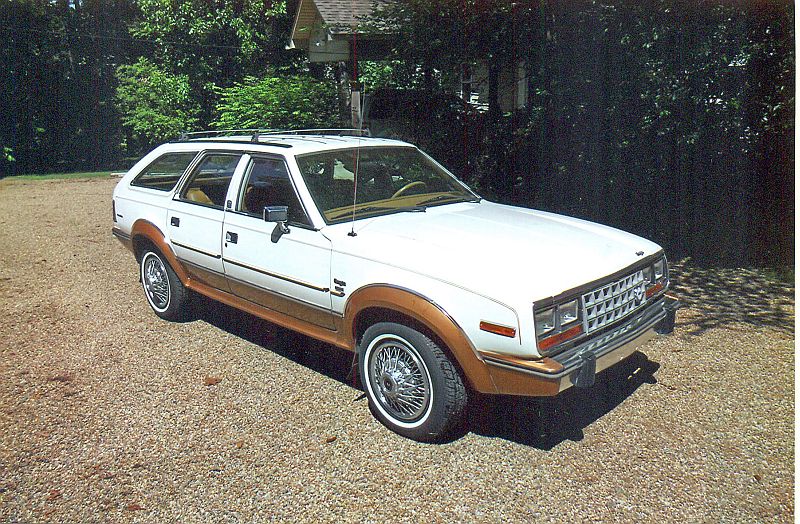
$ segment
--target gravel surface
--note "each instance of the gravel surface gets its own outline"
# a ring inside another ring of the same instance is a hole
[[[563,521],[793,522],[794,512],[794,291],[751,271],[700,271],[683,262],[676,265],[674,280],[691,307],[679,311],[676,335],[655,341],[586,391],[571,390],[554,399],[485,399],[471,408],[465,435],[443,445],[424,445],[395,436],[372,418],[361,392],[349,383],[349,355],[212,302],[202,303],[198,320],[185,323],[162,322],[150,310],[140,290],[134,258],[110,235],[110,196],[116,179],[0,183],[0,522],[450,522]]]

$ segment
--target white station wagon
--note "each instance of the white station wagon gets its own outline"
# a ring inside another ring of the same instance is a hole
[[[578,219],[485,201],[421,150],[405,142],[359,136],[339,130],[313,130],[309,132],[214,132],[192,134],[159,147],[144,157],[120,180],[113,193],[113,233],[136,257],[146,298],[157,316],[173,321],[189,316],[192,291],[354,353],[372,412],[382,423],[399,434],[424,442],[446,438],[461,419],[470,393],[539,396],[555,395],[572,386],[591,387],[597,373],[625,358],[658,333],[672,332],[678,301],[666,295],[669,284],[667,263],[661,247],[638,236]]]

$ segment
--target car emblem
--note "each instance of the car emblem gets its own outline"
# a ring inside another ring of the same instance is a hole
[[[639,286],[637,286],[634,290],[634,296],[635,302],[637,305],[641,303],[644,297],[644,286],[643,284]]]

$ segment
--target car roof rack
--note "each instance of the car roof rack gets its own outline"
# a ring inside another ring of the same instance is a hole
[[[286,144],[264,142],[259,139],[263,136],[292,135],[302,136],[307,135],[349,136],[370,137],[372,133],[367,129],[345,128],[321,128],[317,129],[284,130],[270,129],[239,129],[211,130],[191,132],[182,132],[176,141],[181,142],[192,140],[223,140],[230,137],[251,135],[250,142],[256,143],[280,146],[281,147],[292,147]]]
[[[311,129],[289,130],[270,130],[260,134],[271,135],[283,135],[287,134],[292,135],[322,135],[345,136],[354,136],[371,137],[370,129],[346,128],[313,128]]]

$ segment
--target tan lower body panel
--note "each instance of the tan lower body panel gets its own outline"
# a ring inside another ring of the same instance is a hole
[[[271,292],[236,280],[229,279],[228,283],[233,294],[272,310],[285,314],[302,321],[331,330],[338,330],[335,321],[336,316],[329,311],[291,299],[280,294]]]
[[[334,316],[331,322],[336,329],[329,329],[278,311],[273,310],[243,298],[191,279],[185,284],[191,289],[208,297],[268,321],[330,344],[353,351],[354,349],[342,335],[340,327],[341,319]]]
[[[179,259],[183,265],[187,273],[191,279],[212,287],[224,290],[229,290],[226,277],[222,274],[203,268],[195,264],[190,263],[182,259]]]

